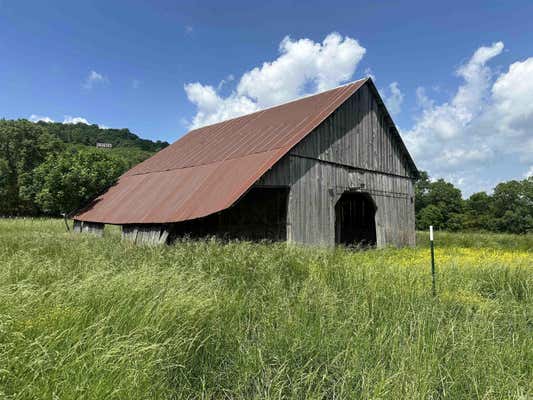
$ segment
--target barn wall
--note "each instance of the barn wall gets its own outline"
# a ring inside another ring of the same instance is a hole
[[[344,191],[359,191],[369,193],[376,204],[376,225],[377,245],[415,245],[414,184],[410,167],[398,140],[389,131],[386,115],[371,91],[366,85],[353,96],[259,180],[256,185],[286,185],[290,187],[287,223],[287,236],[290,241],[310,244],[335,245],[335,205]]]
[[[371,172],[362,172],[349,167],[340,166],[297,156],[288,156],[258,183],[258,185],[278,185],[287,184],[291,186],[288,204],[288,222],[287,233],[289,241],[300,243],[324,245],[330,246],[335,244],[335,205],[343,192],[352,190],[369,193],[376,204],[376,234],[378,247],[389,245],[415,245],[414,188],[411,179]]]
[[[388,115],[368,85],[365,85],[354,94],[314,131],[301,141],[290,153],[368,170],[409,177],[411,173],[406,153],[396,135],[391,133],[392,122],[388,120]]]

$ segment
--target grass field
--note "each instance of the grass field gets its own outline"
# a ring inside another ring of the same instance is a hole
[[[65,233],[62,220],[0,220],[0,399],[282,399],[529,399],[533,394],[533,236],[436,233],[436,248],[438,298],[432,298],[427,243],[421,235],[417,249],[390,249],[359,252],[315,249],[281,244],[219,243],[214,241],[184,242],[161,248],[138,247],[121,242],[116,230],[107,233],[106,240]]]

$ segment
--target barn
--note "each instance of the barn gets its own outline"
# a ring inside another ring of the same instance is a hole
[[[185,235],[194,237],[213,235],[228,238],[281,241],[330,246],[337,244],[390,245],[402,246],[415,244],[414,185],[418,172],[372,80],[367,78],[337,88],[243,116],[193,130],[170,146],[123,174],[117,183],[73,216],[75,230],[102,234],[105,224],[121,225],[124,238],[140,243],[164,243]]]

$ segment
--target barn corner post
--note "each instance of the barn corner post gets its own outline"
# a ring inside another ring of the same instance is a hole
[[[73,222],[73,228],[72,232],[75,233],[81,233],[82,231],[82,221],[74,219]]]

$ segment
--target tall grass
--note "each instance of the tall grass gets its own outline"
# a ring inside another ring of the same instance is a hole
[[[362,252],[316,249],[281,244],[221,243],[214,241],[186,241],[162,248],[138,247],[122,242],[114,230],[103,239],[65,233],[61,220],[0,220],[0,398],[11,399],[222,399],[347,399],[362,398],[385,399],[525,399],[533,394],[533,311],[532,292],[533,268],[532,237],[486,236],[485,244],[453,234],[437,235],[438,298],[431,297],[428,248],[371,250]]]

